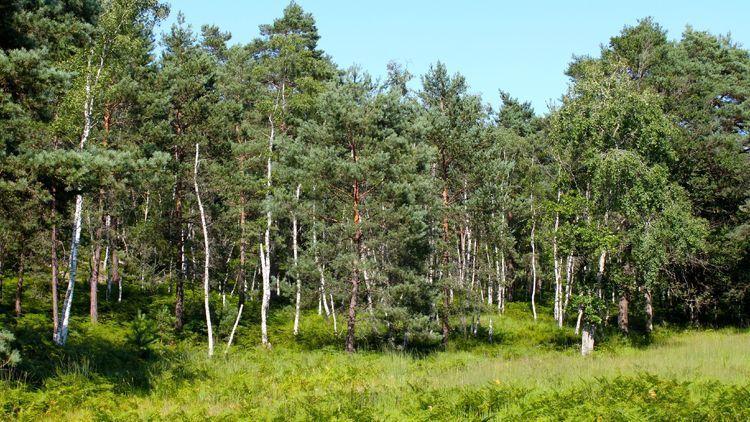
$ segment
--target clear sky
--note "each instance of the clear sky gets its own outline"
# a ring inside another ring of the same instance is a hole
[[[700,1],[696,0],[560,1],[503,1],[381,0],[377,1],[335,0],[297,0],[298,4],[315,16],[321,37],[319,45],[339,65],[345,68],[355,63],[376,77],[384,75],[387,62],[394,60],[405,65],[410,72],[418,76],[425,72],[430,64],[439,60],[445,63],[451,73],[459,72],[466,76],[472,90],[495,107],[499,101],[498,89],[509,91],[512,95],[531,102],[538,113],[546,113],[548,102],[557,100],[566,91],[567,79],[563,72],[573,55],[597,54],[601,45],[627,25],[634,25],[640,18],[651,16],[667,30],[670,38],[679,38],[686,25],[717,34],[731,33],[733,40],[750,48],[750,0]],[[162,29],[169,28],[179,10],[184,13],[187,21],[197,30],[203,23],[214,24],[233,35],[232,43],[246,43],[258,35],[258,26],[280,16],[288,0],[171,0],[172,12]]]

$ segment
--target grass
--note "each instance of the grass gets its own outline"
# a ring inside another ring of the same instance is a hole
[[[2,323],[16,332],[25,362],[17,372],[0,381],[0,418],[24,420],[238,420],[491,420],[500,419],[523,420],[750,420],[750,333],[746,330],[680,330],[661,326],[652,338],[608,334],[592,357],[581,358],[571,329],[559,330],[546,315],[536,322],[530,319],[526,304],[512,302],[505,316],[484,315],[483,325],[493,318],[494,342],[488,342],[484,331],[477,337],[457,335],[449,350],[421,354],[378,350],[375,346],[350,356],[341,351],[341,336],[334,336],[330,321],[313,313],[304,315],[298,339],[291,334],[291,309],[278,307],[271,317],[272,351],[259,347],[258,329],[252,307],[231,351],[226,356],[221,342],[213,359],[208,359],[199,327],[183,338],[173,338],[162,325],[170,325],[167,316],[159,316],[159,310],[170,302],[166,296],[148,304],[148,314],[157,321],[162,338],[151,354],[140,353],[126,339],[130,329],[124,317],[134,315],[137,303],[108,305],[105,321],[93,327],[82,316],[75,319],[69,345],[60,350],[49,341],[49,321],[42,308],[13,321],[4,311]],[[77,315],[85,314],[83,300]]]

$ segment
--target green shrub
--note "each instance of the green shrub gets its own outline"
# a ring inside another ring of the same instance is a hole
[[[10,331],[0,328],[0,369],[16,366],[21,360],[20,354],[17,349],[12,348],[12,344],[15,340],[15,336]]]
[[[130,325],[130,330],[126,335],[127,342],[135,348],[142,357],[149,357],[152,351],[152,345],[159,339],[156,322],[148,318],[140,311],[138,311],[136,316]]]

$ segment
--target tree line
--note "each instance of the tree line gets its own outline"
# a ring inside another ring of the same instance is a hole
[[[0,274],[16,286],[0,286],[0,295],[15,288],[15,314],[24,313],[24,288],[29,279],[47,279],[53,339],[62,346],[66,342],[75,295],[88,295],[90,322],[97,323],[99,301],[128,301],[127,294],[171,294],[174,330],[180,334],[201,313],[210,355],[218,338],[212,330],[218,308],[237,308],[228,346],[245,312],[260,312],[261,343],[270,347],[274,339],[268,330],[270,307],[292,306],[295,336],[305,309],[333,319],[344,316],[345,349],[353,353],[361,336],[373,336],[394,348],[446,346],[453,336],[475,334],[488,313],[501,319],[507,301],[527,302],[533,318],[550,311],[560,326],[574,326],[586,354],[593,349],[597,331],[611,323],[627,334],[633,314],[637,329],[650,332],[657,320],[681,323],[747,325],[750,308],[750,219],[747,119],[750,115],[750,54],[730,38],[687,28],[679,40],[668,40],[666,31],[648,17],[611,38],[597,57],[574,57],[567,70],[569,89],[545,116],[502,90],[496,107],[471,92],[464,77],[438,62],[417,80],[401,65],[389,63],[386,77],[377,80],[356,67],[341,69],[321,49],[314,17],[292,2],[249,43],[230,43],[230,34],[208,24],[195,33],[182,17],[157,41],[155,28],[170,10],[156,0],[58,1],[45,2],[14,0],[0,7],[0,198]],[[190,312],[185,289],[201,289],[200,312]]]

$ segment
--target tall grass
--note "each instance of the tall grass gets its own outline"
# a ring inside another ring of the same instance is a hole
[[[272,420],[484,420],[501,419],[524,420],[750,420],[750,332],[738,330],[696,330],[680,332],[661,326],[654,337],[608,335],[591,357],[581,358],[571,329],[558,329],[549,317],[533,322],[524,304],[511,304],[506,315],[484,315],[477,337],[458,331],[449,350],[416,353],[387,351],[370,346],[351,356],[341,351],[342,336],[333,334],[331,321],[312,313],[303,316],[300,337],[292,336],[291,309],[279,309],[271,316],[272,351],[259,347],[258,326],[252,315],[239,330],[236,345],[226,356],[221,352],[209,360],[198,328],[179,339],[165,329],[149,354],[130,342],[132,328],[125,317],[143,308],[158,327],[169,327],[168,314],[159,313],[164,304],[157,301],[147,306],[110,304],[112,314],[119,315],[93,327],[82,317],[75,319],[69,345],[63,350],[52,345],[46,315],[30,313],[13,323],[22,345],[23,372],[0,381],[0,418],[26,420]],[[494,340],[489,342],[486,329],[489,318],[493,318]]]

